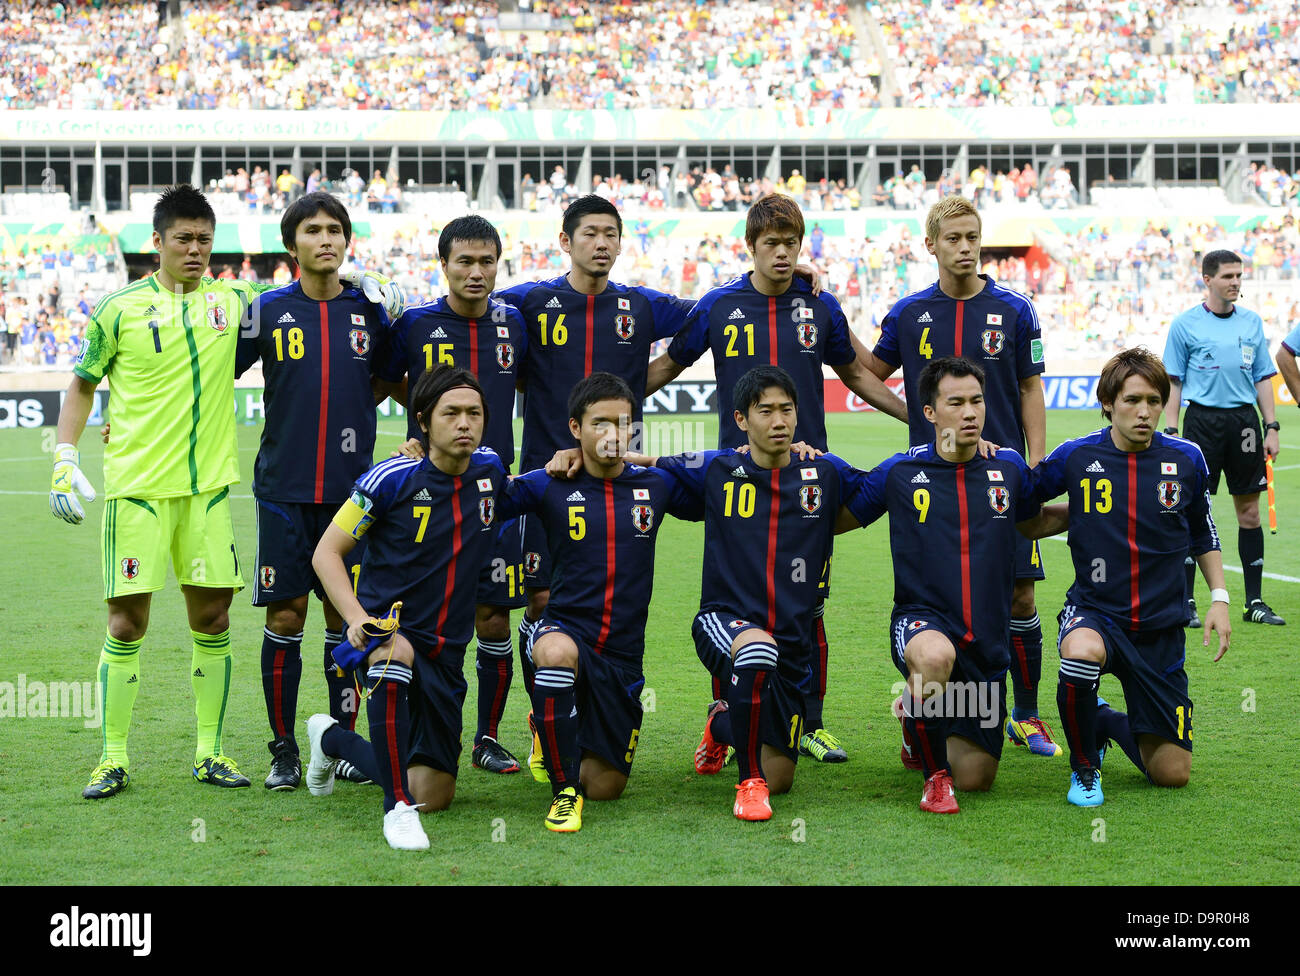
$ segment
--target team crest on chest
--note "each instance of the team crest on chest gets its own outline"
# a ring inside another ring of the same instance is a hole
[[[1181,483],[1177,481],[1163,480],[1158,483],[1157,488],[1159,501],[1164,508],[1169,509],[1175,508],[1179,501],[1181,494]]]
[[[496,343],[495,349],[498,365],[504,370],[508,370],[514,365],[515,361],[514,349],[512,344],[508,342]]]
[[[633,336],[635,328],[635,317],[629,314],[620,314],[615,316],[614,322],[614,326],[616,334],[620,339],[628,340]]]
[[[534,574],[539,570],[541,562],[539,553],[534,551],[525,553],[524,558],[524,563],[525,571],[530,574]]]
[[[121,572],[125,579],[132,580],[138,576],[140,564],[138,558],[129,557],[121,559]]]
[[[631,511],[632,518],[634,525],[639,532],[644,533],[648,533],[653,527],[654,513],[653,509],[650,505],[644,504],[637,504],[632,506]]]
[[[803,322],[797,325],[797,337],[800,345],[807,349],[813,349],[817,342],[818,332],[816,324],[811,322]]]
[[[224,333],[228,326],[228,322],[225,309],[219,305],[207,309],[207,316],[210,326],[219,333]]]
[[[265,565],[260,567],[259,572],[259,583],[262,588],[267,589],[272,588],[275,582],[276,574],[274,567]]]
[[[1010,506],[1011,497],[1009,489],[1003,485],[992,485],[987,490],[990,505],[994,512],[1000,515],[1006,514]]]
[[[364,356],[370,351],[370,337],[368,332],[363,329],[355,328],[349,331],[349,338],[351,347],[356,355],[360,356]]]
[[[490,497],[485,497],[478,500],[479,517],[484,526],[491,526],[494,514],[494,498]]]
[[[1003,331],[994,329],[989,330],[984,330],[981,334],[981,341],[982,347],[987,354],[991,356],[996,356],[1004,349],[1005,336]]]
[[[799,488],[799,500],[801,508],[810,514],[816,513],[822,505],[822,488],[817,485],[804,485]]]

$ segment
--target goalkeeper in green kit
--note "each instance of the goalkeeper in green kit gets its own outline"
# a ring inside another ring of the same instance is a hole
[[[230,695],[231,661],[228,612],[234,593],[243,587],[233,532],[229,492],[239,475],[232,396],[237,340],[244,311],[264,285],[205,277],[215,233],[215,214],[200,191],[183,184],[164,191],[153,211],[153,244],[160,256],[160,270],[102,299],[93,312],[60,415],[50,502],[53,514],[75,525],[85,517],[76,493],[91,501],[96,493],[80,469],[76,443],[84,429],[99,381],[108,378],[112,436],[104,455],[105,502],[102,535],[102,568],[109,623],[96,674],[102,708],[102,754],[82,795],[90,800],[118,794],[129,782],[127,740],[133,706],[141,678],[140,650],[149,620],[152,593],[163,588],[169,563],[180,583],[193,640],[191,683],[196,698],[197,738],[193,775],[199,782],[225,787],[248,787],[249,781],[222,749],[223,724]],[[401,308],[401,290],[373,275],[366,293]]]

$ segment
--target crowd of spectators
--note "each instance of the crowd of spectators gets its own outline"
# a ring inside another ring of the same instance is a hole
[[[115,251],[46,246],[23,254],[0,254],[0,365],[23,368],[70,368],[79,351],[86,323],[98,299],[113,288],[112,282],[117,282],[116,269],[107,266],[110,261],[116,263]]]

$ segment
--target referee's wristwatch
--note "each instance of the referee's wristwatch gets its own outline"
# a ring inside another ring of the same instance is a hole
[[[1280,432],[1280,423],[1275,420],[1275,421],[1268,423],[1263,426],[1265,431],[1271,430]]]

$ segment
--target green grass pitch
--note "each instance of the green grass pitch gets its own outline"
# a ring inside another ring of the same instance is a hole
[[[471,768],[467,748],[453,808],[424,819],[433,847],[428,854],[393,852],[383,842],[378,789],[340,784],[332,797],[270,794],[260,786],[270,764],[258,662],[263,616],[241,592],[231,611],[236,676],[225,732],[226,749],[254,781],[253,789],[223,792],[192,781],[193,705],[187,674],[190,646],[181,597],[173,583],[155,598],[131,737],[132,784],[121,796],[105,802],[83,802],[78,795],[99,754],[99,732],[82,717],[0,716],[0,884],[751,883],[1291,884],[1300,854],[1300,816],[1293,801],[1300,691],[1295,680],[1295,634],[1300,625],[1300,462],[1300,446],[1284,445],[1277,476],[1280,533],[1267,539],[1266,598],[1291,624],[1273,629],[1240,622],[1241,573],[1229,570],[1234,646],[1219,665],[1190,633],[1188,663],[1195,709],[1195,752],[1191,784],[1178,792],[1150,787],[1116,750],[1106,762],[1106,804],[1094,811],[1066,804],[1068,765],[1007,748],[992,792],[960,795],[961,814],[937,818],[917,811],[921,780],[898,762],[899,729],[888,708],[898,676],[889,659],[886,634],[892,588],[886,524],[839,538],[827,622],[832,651],[826,725],[842,738],[852,758],[840,767],[800,762],[792,794],[773,799],[774,818],[761,825],[732,818],[733,766],[717,777],[696,777],[692,764],[710,688],[688,634],[699,595],[702,527],[668,520],[659,535],[657,584],[647,632],[646,683],[653,693],[628,790],[619,802],[587,805],[582,833],[562,837],[543,829],[549,791],[524,773],[500,778]],[[104,631],[98,539],[102,502],[89,504],[87,523],[74,528],[52,518],[47,507],[50,429],[0,433],[0,497],[9,544],[0,571],[4,632],[0,677],[13,701],[20,683],[91,682]],[[1057,540],[1042,543],[1048,578],[1037,590],[1045,634],[1043,715],[1055,726],[1055,618],[1070,578],[1067,548]],[[902,428],[876,415],[831,415],[830,442],[847,460],[869,467],[902,445]],[[247,577],[255,555],[250,483],[259,427],[239,430],[244,483],[234,491],[237,538]],[[324,705],[319,607],[312,607],[306,630],[298,735],[305,748],[304,718]],[[526,755],[526,699],[517,674],[501,735],[509,749]],[[1049,445],[1099,426],[1097,413],[1062,411],[1049,415]],[[1239,566],[1231,511],[1222,495],[1215,504],[1229,567]],[[102,488],[100,444],[93,430],[82,438],[85,471]],[[384,455],[399,439],[394,421],[382,424],[379,450]],[[472,677],[464,722],[473,735],[475,682]],[[1106,677],[1102,694],[1122,702],[1117,681]]]

